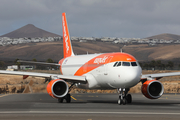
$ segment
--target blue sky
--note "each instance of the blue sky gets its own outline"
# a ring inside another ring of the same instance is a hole
[[[69,29],[71,36],[84,37],[108,37],[143,38],[158,34],[167,33],[175,34],[180,35],[180,17],[179,13],[180,9],[180,0],[0,0],[0,35],[2,35],[17,29],[23,26],[28,24],[32,24],[40,28],[57,34],[62,35],[62,26],[61,13],[66,12]]]

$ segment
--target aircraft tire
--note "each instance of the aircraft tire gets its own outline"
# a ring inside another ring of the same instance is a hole
[[[66,102],[69,103],[71,102],[71,95],[68,93],[66,96]]]
[[[61,103],[63,103],[63,99],[65,98],[58,98],[58,102]]]
[[[118,99],[118,104],[121,105],[122,104],[122,100],[120,99]]]
[[[131,94],[129,94],[126,96],[127,102],[128,103],[132,103],[132,98]]]
[[[123,105],[126,105],[127,101],[125,96],[122,100]]]

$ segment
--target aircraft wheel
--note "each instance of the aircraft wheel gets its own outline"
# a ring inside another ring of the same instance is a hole
[[[122,104],[122,100],[120,99],[118,99],[118,104],[121,105]]]
[[[128,103],[132,103],[132,98],[131,94],[129,94],[126,96],[127,102]]]
[[[123,97],[123,101],[122,99],[123,105],[126,105],[127,102],[126,97]]]
[[[71,102],[71,95],[68,93],[66,96],[66,102],[69,103]]]
[[[63,99],[65,98],[58,98],[58,102],[61,103],[63,103]]]

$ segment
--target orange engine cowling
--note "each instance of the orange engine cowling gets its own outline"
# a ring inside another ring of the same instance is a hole
[[[67,84],[64,80],[58,79],[54,80],[52,80],[48,83],[47,88],[46,88],[49,95],[54,98],[61,98],[67,95],[69,88]]]
[[[141,90],[144,96],[150,99],[157,99],[162,96],[162,95],[164,91],[164,87],[163,87],[162,83],[156,80],[151,80],[144,82],[141,88]]]

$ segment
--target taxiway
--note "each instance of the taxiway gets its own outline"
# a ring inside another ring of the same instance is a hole
[[[26,119],[27,120],[31,119],[46,120],[53,119],[80,120],[96,120],[94,119],[103,120],[107,120],[111,119],[115,120],[118,119],[129,120],[133,119],[144,120],[161,119],[165,120],[170,118],[171,120],[180,118],[180,94],[164,94],[160,99],[156,100],[150,100],[146,98],[141,94],[132,94],[133,101],[131,104],[123,105],[117,105],[118,94],[72,94],[72,103],[58,103],[56,99],[51,98],[48,94],[43,93],[41,94],[8,94],[0,95],[0,119],[13,119],[22,120]]]

